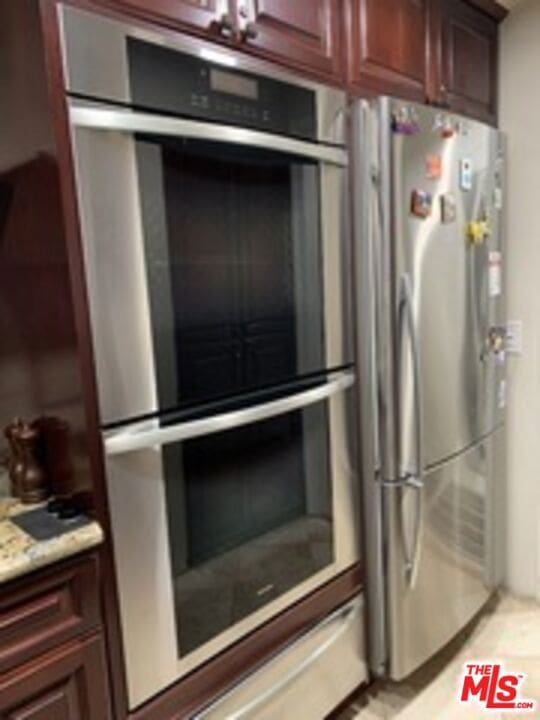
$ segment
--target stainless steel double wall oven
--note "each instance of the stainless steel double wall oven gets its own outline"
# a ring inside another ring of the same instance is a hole
[[[130,704],[133,708],[358,561],[357,499],[350,426],[354,371],[348,331],[349,293],[345,219],[347,156],[344,146],[345,98],[342,92],[299,80],[261,63],[198,41],[157,34],[65,6],[60,10],[65,71],[103,435]]]

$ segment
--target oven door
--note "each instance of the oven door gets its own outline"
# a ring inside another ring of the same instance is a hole
[[[107,476],[130,706],[135,707],[356,562],[359,555],[357,516],[357,484],[351,456],[349,423],[354,376],[351,370],[329,374],[295,393],[238,409],[176,421],[149,420],[104,433]]]
[[[342,149],[256,131],[70,100],[70,111],[83,243],[102,423],[105,427],[155,413],[197,406],[218,399],[243,395],[346,367],[351,361],[351,345],[346,334],[349,301],[347,249],[344,240],[346,153]]]

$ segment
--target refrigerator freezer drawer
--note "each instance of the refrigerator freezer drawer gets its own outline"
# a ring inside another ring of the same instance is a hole
[[[196,720],[221,720],[228,717],[237,720],[270,720],[299,717],[303,720],[321,720],[356,688],[367,680],[366,652],[364,634],[364,596],[360,596],[327,617],[315,627],[248,677],[219,700],[196,716]]]
[[[424,476],[424,488],[384,488],[384,499],[388,538],[388,606],[390,657],[390,676],[398,681],[414,671],[455,636],[487,601],[497,582],[495,542],[499,529],[494,527],[497,498],[495,463],[498,455],[496,450],[503,440],[503,430],[499,430],[485,440]],[[413,556],[416,567],[413,574],[406,572]],[[414,552],[416,538],[418,552]]]

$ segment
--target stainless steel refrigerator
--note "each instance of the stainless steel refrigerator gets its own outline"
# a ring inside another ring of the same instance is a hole
[[[370,658],[372,672],[399,680],[409,675],[451,639],[481,609],[498,583],[501,554],[499,547],[503,530],[499,520],[504,491],[504,408],[506,403],[503,227],[505,150],[503,137],[495,129],[445,111],[386,98],[355,103],[353,127],[354,149],[353,191],[357,299],[357,342],[361,381],[360,385]]]

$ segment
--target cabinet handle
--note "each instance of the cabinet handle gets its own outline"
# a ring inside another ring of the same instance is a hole
[[[259,33],[257,26],[254,22],[247,22],[242,34],[244,41],[256,39]]]
[[[448,102],[448,90],[447,86],[443,83],[440,85],[440,89],[441,103],[442,107],[448,108],[449,107]]]
[[[218,21],[218,25],[219,31],[222,36],[226,38],[232,38],[234,31],[234,22],[232,17],[230,13],[224,13]]]

